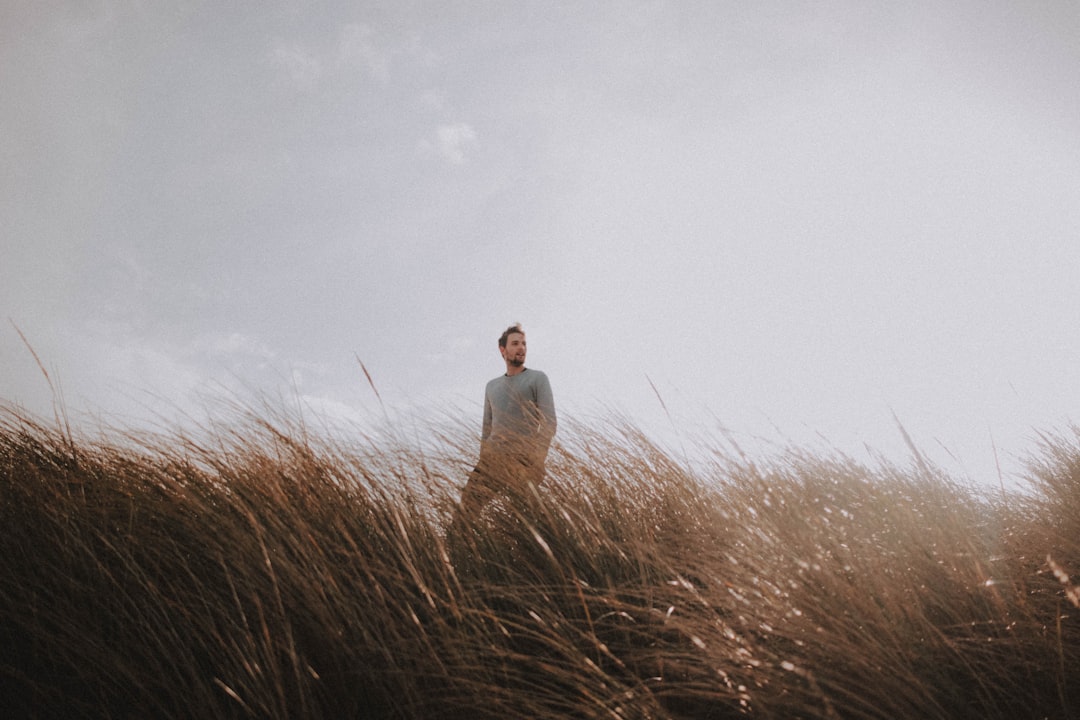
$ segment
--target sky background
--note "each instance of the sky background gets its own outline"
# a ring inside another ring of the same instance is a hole
[[[392,414],[456,414],[479,426],[483,384],[503,370],[495,340],[506,325],[520,320],[529,335],[529,365],[549,374],[561,414],[586,419],[617,409],[661,439],[728,435],[747,447],[777,443],[833,447],[863,459],[865,445],[901,462],[908,457],[894,414],[921,450],[952,474],[997,486],[994,445],[1009,478],[1035,446],[1036,432],[1064,428],[1080,408],[1080,9],[1074,0],[907,2],[309,2],[26,2],[0,6],[0,399],[51,417],[53,394],[18,331],[35,350],[74,416],[135,425],[204,407],[206,393],[250,391],[300,400],[318,414],[362,421],[381,409],[358,364],[360,358]]]

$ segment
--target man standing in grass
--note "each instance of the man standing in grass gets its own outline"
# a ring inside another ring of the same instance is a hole
[[[488,382],[485,391],[480,457],[465,486],[454,525],[464,518],[474,519],[488,502],[501,492],[523,492],[529,485],[542,483],[547,452],[556,430],[556,412],[549,380],[543,372],[525,367],[526,337],[520,325],[516,324],[504,330],[498,341],[499,350],[506,367],[506,373]]]

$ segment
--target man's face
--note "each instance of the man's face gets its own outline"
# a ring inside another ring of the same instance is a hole
[[[507,338],[505,347],[500,346],[500,352],[505,361],[513,366],[518,367],[523,366],[525,362],[526,352],[526,341],[524,333],[512,333]]]

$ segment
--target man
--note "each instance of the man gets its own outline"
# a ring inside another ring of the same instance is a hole
[[[542,483],[547,452],[556,430],[556,414],[552,392],[547,376],[543,372],[525,367],[527,345],[525,334],[520,325],[516,324],[504,330],[498,341],[499,350],[507,368],[505,373],[486,384],[479,463],[470,475],[462,494],[457,523],[461,517],[474,518],[500,491],[525,492],[529,485]]]

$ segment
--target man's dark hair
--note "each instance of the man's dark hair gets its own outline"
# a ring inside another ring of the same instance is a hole
[[[515,333],[524,334],[524,332],[519,323],[516,323],[504,330],[499,339],[498,343],[501,348],[506,348],[508,336]]]

